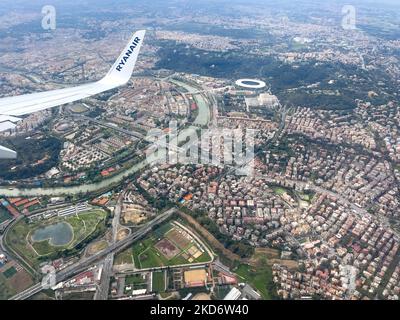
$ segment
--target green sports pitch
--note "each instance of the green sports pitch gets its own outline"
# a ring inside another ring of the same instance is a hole
[[[121,253],[116,258],[116,264],[122,265],[125,264],[133,264],[136,269],[146,269],[166,266],[189,265],[195,263],[206,263],[212,260],[202,244],[194,240],[191,235],[186,232],[178,226],[172,223],[169,223],[157,229],[149,236],[133,245],[134,246]]]

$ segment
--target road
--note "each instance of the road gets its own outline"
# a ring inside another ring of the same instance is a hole
[[[127,135],[129,136],[133,136],[135,138],[139,139],[143,139],[146,137],[138,132],[132,131],[127,130],[117,126],[113,125],[112,124],[82,115],[76,115],[75,118],[80,119],[86,120],[97,124],[103,127],[109,128],[111,129]]]
[[[108,299],[110,280],[112,273],[113,269],[114,257],[115,253],[111,251],[106,257],[103,263],[103,269],[101,277],[100,284],[94,298],[96,300],[106,300]],[[112,239],[111,243],[113,244],[117,243],[118,230],[123,203],[124,198],[126,193],[125,192],[121,192],[114,210],[114,216],[112,222]]]
[[[205,267],[211,263],[213,262],[211,260],[210,262],[192,263],[190,265],[186,264],[175,265],[171,266],[162,266],[149,268],[137,269],[131,270],[133,269],[128,269],[128,268],[124,270],[116,271],[115,274],[122,275],[127,275],[140,274],[144,272],[154,272],[168,270],[186,268],[190,267],[191,268],[197,267],[200,268]]]
[[[8,245],[7,247],[6,243],[7,233],[11,230],[14,225],[24,218],[25,217],[21,215],[10,222],[1,236],[0,234],[0,247],[5,253],[19,261],[20,264],[33,276],[38,275],[38,272],[32,268],[28,262],[27,263],[23,257],[22,257]]]
[[[59,283],[68,279],[77,274],[86,270],[90,266],[111,253],[116,253],[122,251],[132,245],[136,241],[142,238],[153,229],[152,228],[168,219],[176,212],[176,208],[173,208],[163,213],[145,225],[139,230],[135,232],[126,238],[114,244],[90,257],[85,258],[74,264],[62,270],[56,274],[56,283]],[[14,296],[9,300],[24,300],[41,291],[45,288],[39,283]]]
[[[0,234],[0,250],[1,250],[6,253],[8,253],[8,251],[6,247],[4,246],[4,242],[3,238],[5,238],[8,229],[9,231],[10,227],[14,225],[17,221],[14,217],[12,221],[11,219],[9,223],[4,229],[6,231],[2,234]]]
[[[112,273],[114,258],[114,253],[111,253],[107,255],[102,264],[103,266],[102,272],[101,279],[94,297],[94,300],[107,300],[109,291],[110,280]]]

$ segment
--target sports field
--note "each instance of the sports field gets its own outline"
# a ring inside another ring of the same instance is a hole
[[[11,267],[3,272],[3,275],[8,279],[15,275],[17,272],[17,271],[13,265],[12,267]]]
[[[32,277],[27,273],[25,269],[24,269],[14,261],[10,261],[5,265],[0,268],[0,300],[5,300],[19,292],[24,290],[33,284]]]
[[[158,272],[153,272],[152,275],[152,288],[153,292],[158,292],[156,293],[164,292],[165,290],[165,273],[164,271],[160,271]]]
[[[79,113],[84,113],[88,111],[89,109],[83,105],[81,104],[76,104],[70,107],[69,108],[71,112],[81,114]]]
[[[137,243],[130,249],[123,252],[116,257],[116,264],[131,264],[133,259],[135,267],[139,269],[143,269],[164,266],[186,265],[194,263],[207,262],[211,260],[211,258],[201,244],[194,240],[190,234],[172,223],[169,223],[157,229],[149,236],[143,240]]]

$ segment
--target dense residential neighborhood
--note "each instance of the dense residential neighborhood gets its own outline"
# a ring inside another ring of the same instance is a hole
[[[18,152],[15,159],[0,159],[0,300],[207,300],[235,301],[260,300],[400,300],[400,109],[399,105],[400,61],[399,23],[394,13],[395,4],[377,6],[357,0],[350,8],[335,1],[325,4],[302,0],[300,5],[285,0],[273,9],[250,0],[183,2],[173,0],[136,3],[88,2],[79,7],[58,3],[59,27],[44,32],[40,24],[42,17],[37,3],[20,7],[7,0],[7,5],[0,4],[0,99],[29,101],[27,94],[66,88],[65,95],[76,95],[75,87],[102,79],[134,30],[147,30],[131,79],[125,85],[70,103],[16,117],[0,111],[0,149]],[[355,7],[359,26],[349,26],[342,15]],[[136,52],[130,46],[116,62],[121,69]],[[75,17],[71,8],[83,12]]]

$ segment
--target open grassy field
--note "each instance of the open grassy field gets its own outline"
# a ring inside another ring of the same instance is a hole
[[[239,278],[239,281],[242,281],[248,283],[255,289],[259,292],[264,300],[271,300],[273,297],[267,288],[268,284],[272,283],[272,274],[271,267],[267,266],[255,268],[245,264],[241,264],[235,271]]]
[[[93,300],[94,298],[95,293],[91,291],[87,291],[89,292],[74,292],[63,294],[62,299],[65,300],[74,300],[72,301],[81,300]]]
[[[133,274],[135,275],[128,276],[126,277],[125,282],[126,285],[143,285],[143,283],[146,283],[146,279],[144,278],[142,274]]]
[[[132,264],[133,262],[132,250],[131,249],[127,249],[127,250],[121,252],[116,255],[114,261],[114,265],[119,265]]]
[[[25,259],[32,267],[36,268],[40,262],[38,258],[47,256],[51,254],[57,254],[67,249],[71,249],[75,247],[93,233],[101,223],[105,221],[107,214],[104,210],[94,210],[82,213],[77,216],[70,216],[62,218],[57,217],[52,219],[37,222],[29,224],[25,219],[20,221],[12,227],[12,229],[7,233],[6,244],[9,246]],[[33,232],[38,229],[59,222],[63,222],[67,223],[72,227],[73,233],[73,239],[66,246],[52,246],[48,240],[37,242],[32,241],[31,237]]]
[[[152,290],[155,292],[160,293],[165,291],[165,272],[163,271],[159,272],[153,272],[152,275]]]
[[[287,193],[287,190],[283,188],[279,187],[274,187],[272,188],[276,194],[281,196]]]
[[[103,240],[90,244],[87,251],[87,254],[92,255],[93,255],[107,248],[108,246],[108,245],[107,241]]]
[[[272,270],[272,266],[275,262],[285,266],[294,271],[298,269],[298,262],[294,260],[284,260],[280,259],[280,251],[272,248],[256,248],[254,255],[249,259],[240,264],[235,272],[239,276],[239,281],[247,282],[260,293],[263,299],[276,299],[277,295],[275,286],[273,282]]]
[[[272,272],[271,267],[266,264],[255,267],[245,264],[241,264],[233,271],[239,276],[239,282],[241,281],[245,282],[249,284],[260,293],[262,299],[267,300],[271,300],[277,297],[274,291],[273,287]]]
[[[5,271],[3,273],[4,276],[8,279],[15,275],[17,272],[17,271],[13,265],[12,267],[11,267]]]
[[[270,266],[276,263],[286,266],[290,270],[294,271],[298,269],[298,262],[294,260],[280,259],[280,254],[279,250],[268,248],[256,248],[254,255],[249,259],[245,262],[257,269],[261,264],[261,266],[266,263]]]
[[[19,266],[15,261],[9,262],[0,269],[0,300],[4,300],[9,298],[17,293],[22,291],[32,285],[33,283],[32,277],[26,272],[26,270]]]
[[[0,273],[0,300],[5,300],[14,295],[15,294],[16,294],[15,290],[8,285],[7,279],[4,275]]]

